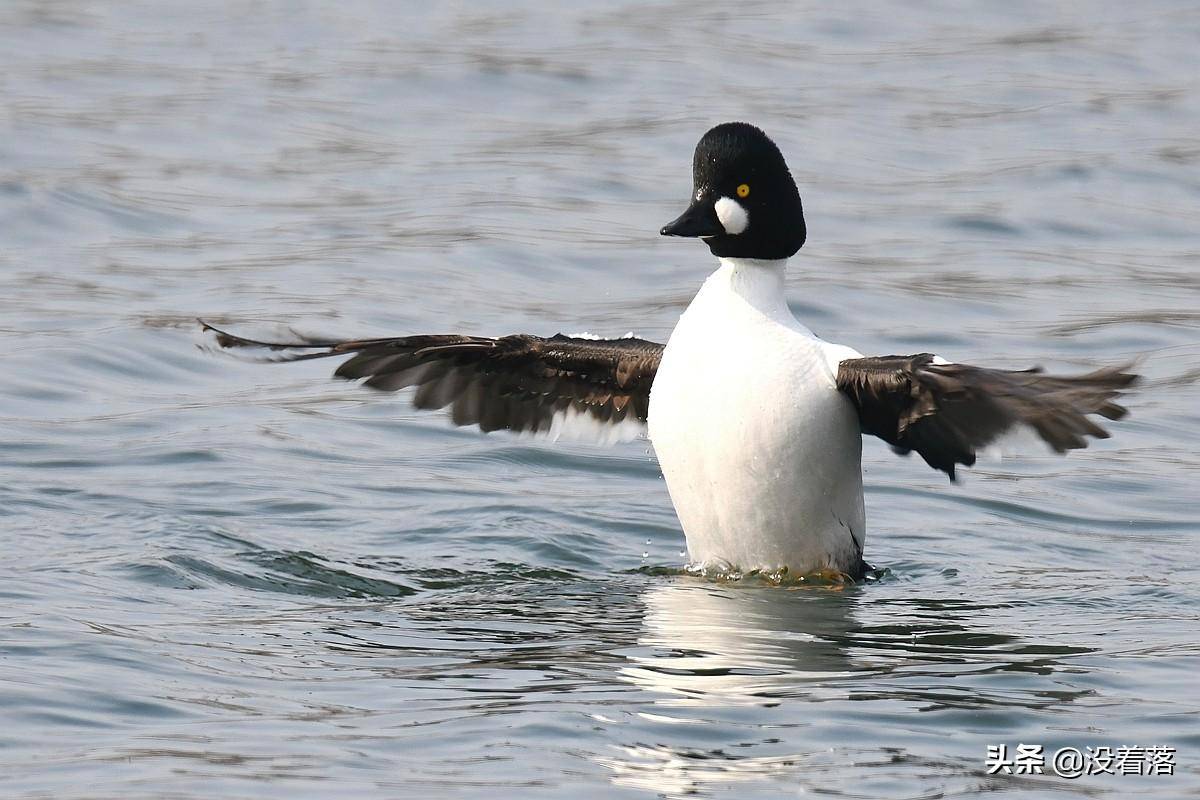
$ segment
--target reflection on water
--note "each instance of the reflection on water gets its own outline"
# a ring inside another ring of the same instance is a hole
[[[962,9],[894,2],[853,8],[705,2],[426,4],[419,9],[373,0],[99,4],[62,0],[0,2],[0,521],[0,795],[19,797],[645,797],[659,795],[962,797],[1002,791],[1158,797],[1200,790],[1196,628],[1200,603],[1200,421],[1193,391],[1200,373],[1197,13],[1188,3],[1010,4]],[[1062,460],[1027,447],[975,467],[958,486],[871,441],[864,448],[870,562],[888,570],[878,582],[838,590],[702,581],[680,574],[683,539],[647,443],[604,450],[476,434],[328,377],[324,363],[265,370],[196,349],[196,316],[267,332],[272,324],[327,336],[580,331],[663,340],[711,264],[702,246],[656,235],[690,188],[690,149],[708,125],[735,117],[762,124],[784,148],[803,194],[811,237],[789,271],[789,304],[814,331],[867,353],[936,351],[952,359],[1073,369],[1139,356],[1148,379],[1110,439]],[[981,766],[987,743],[1063,746],[1165,744],[1181,748],[1173,781],[986,777]]]
[[[767,591],[698,585],[688,582],[652,587],[641,596],[646,611],[640,644],[653,650],[650,656],[633,658],[637,666],[621,672],[640,687],[666,692],[674,697],[659,704],[668,706],[761,704],[776,703],[780,697],[806,697],[837,690],[838,681],[857,671],[843,645],[852,629],[852,594],[836,595],[826,590]],[[815,600],[800,594],[824,594]]]
[[[859,670],[842,644],[853,625],[853,595],[832,593],[829,589],[762,591],[762,587],[712,586],[694,580],[649,587],[640,598],[646,610],[638,646],[620,675],[638,687],[657,696],[639,716],[660,726],[707,726],[728,709],[779,709],[783,698],[817,703],[834,697],[845,698],[849,689],[844,680]],[[619,747],[620,756],[603,753],[597,761],[612,770],[614,783],[680,797],[721,785],[788,776],[811,784],[829,763],[827,752],[778,752],[783,741],[778,720],[768,724],[745,730],[736,742],[696,745],[632,742]]]
[[[861,623],[856,612],[865,595],[859,590],[838,593],[827,589],[763,590],[683,581],[649,587],[639,597],[646,610],[639,642],[621,676],[656,697],[638,716],[662,726],[709,726],[732,718],[743,720],[743,739],[714,747],[712,736],[698,736],[707,743],[685,746],[631,742],[620,746],[621,756],[601,755],[597,761],[612,770],[615,783],[682,796],[741,781],[771,778],[821,789],[822,779],[847,760],[873,760],[874,750],[839,739],[830,739],[826,748],[786,751],[784,730],[813,726],[813,720],[827,715],[826,705],[867,701],[908,707],[912,713],[999,708],[1033,709],[1069,703],[1090,693],[1086,689],[1024,692],[972,680],[972,676],[1019,671],[1045,676],[1080,668],[1068,659],[1094,651],[1086,647],[1031,642],[1009,632],[983,630],[988,609],[975,604],[940,600],[905,600],[905,616],[879,624]],[[889,747],[887,761],[916,768],[921,760],[902,747]],[[969,776],[972,760],[965,757],[938,765]],[[807,704],[786,715],[779,711],[798,701]],[[766,710],[762,718],[745,716],[753,708]]]

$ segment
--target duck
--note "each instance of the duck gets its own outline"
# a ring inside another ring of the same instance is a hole
[[[333,375],[385,392],[413,388],[412,402],[418,409],[447,409],[454,425],[558,437],[565,431],[591,430],[596,440],[613,441],[644,434],[650,441],[685,538],[691,566],[724,574],[832,575],[856,582],[873,570],[864,558],[867,530],[862,467],[862,437],[879,437],[901,456],[913,453],[955,483],[959,467],[973,466],[982,450],[1013,429],[1029,428],[1055,451],[1063,454],[1110,435],[1094,418],[1117,420],[1128,414],[1121,397],[1139,379],[1128,364],[1067,376],[1048,375],[1039,368],[1008,370],[957,363],[931,353],[866,356],[848,346],[824,341],[794,316],[786,301],[785,268],[808,238],[801,196],[781,151],[767,133],[744,121],[713,126],[699,140],[692,159],[693,192],[683,213],[660,229],[662,235],[703,241],[717,261],[664,344],[639,338],[518,334],[496,337],[447,334],[332,340],[298,337],[284,342],[246,338],[199,321],[219,347],[275,363],[344,357]]]

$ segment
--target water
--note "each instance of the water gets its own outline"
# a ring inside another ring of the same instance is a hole
[[[0,8],[0,358],[0,596],[0,794],[15,797],[573,797],[730,796],[960,797],[991,793],[1176,797],[1200,792],[1198,381],[1200,367],[1199,15],[1190,3],[1051,5],[878,4],[857,12],[759,3],[516,4],[14,2]],[[867,443],[868,560],[888,570],[879,582],[840,590],[710,582],[678,573],[683,540],[646,442],[602,450],[462,431],[397,399],[329,381],[326,362],[259,368],[198,350],[197,315],[260,334],[278,324],[330,335],[581,331],[662,339],[711,265],[703,246],[655,235],[688,198],[690,148],[709,124],[737,117],[765,126],[789,157],[806,202],[811,240],[792,265],[788,294],[797,313],[819,333],[871,353],[927,351],[994,365],[1077,369],[1137,356],[1147,380],[1111,439],[1060,460],[1027,443],[951,488],[938,473]],[[1175,777],[985,776],[987,744],[1070,746],[1164,745],[1178,748]]]

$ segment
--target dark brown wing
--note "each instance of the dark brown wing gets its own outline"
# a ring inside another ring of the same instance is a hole
[[[1087,416],[1093,413],[1114,421],[1125,415],[1127,410],[1113,401],[1138,379],[1126,366],[1101,369],[1084,375],[1065,377],[1044,375],[1039,369],[1008,371],[957,364],[936,364],[933,354],[846,359],[839,363],[837,387],[856,404],[863,432],[883,439],[901,453],[918,452],[929,465],[955,478],[955,466],[975,464],[976,450],[994,441],[1001,433],[1018,424],[1030,425],[1057,453],[1087,446],[1086,437],[1107,438],[1109,434]]]
[[[343,379],[363,379],[366,386],[387,391],[416,386],[414,404],[421,409],[449,408],[456,425],[477,425],[484,431],[500,430],[548,432],[557,414],[583,413],[596,422],[616,424],[630,419],[645,423],[651,386],[660,361],[663,345],[636,338],[594,340],[557,335],[547,338],[520,334],[496,338],[456,335],[422,335],[392,338],[339,341],[298,340],[291,342],[264,342],[236,336],[200,322],[222,348],[254,348],[268,351],[261,361],[293,361],[350,355],[333,374]]]

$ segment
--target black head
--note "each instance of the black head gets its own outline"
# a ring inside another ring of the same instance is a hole
[[[715,256],[765,259],[782,259],[794,255],[805,242],[806,230],[800,196],[782,155],[772,140],[756,126],[740,122],[728,122],[710,129],[701,139],[696,148],[693,161],[694,186],[691,204],[681,216],[661,229],[662,235],[704,238]]]

